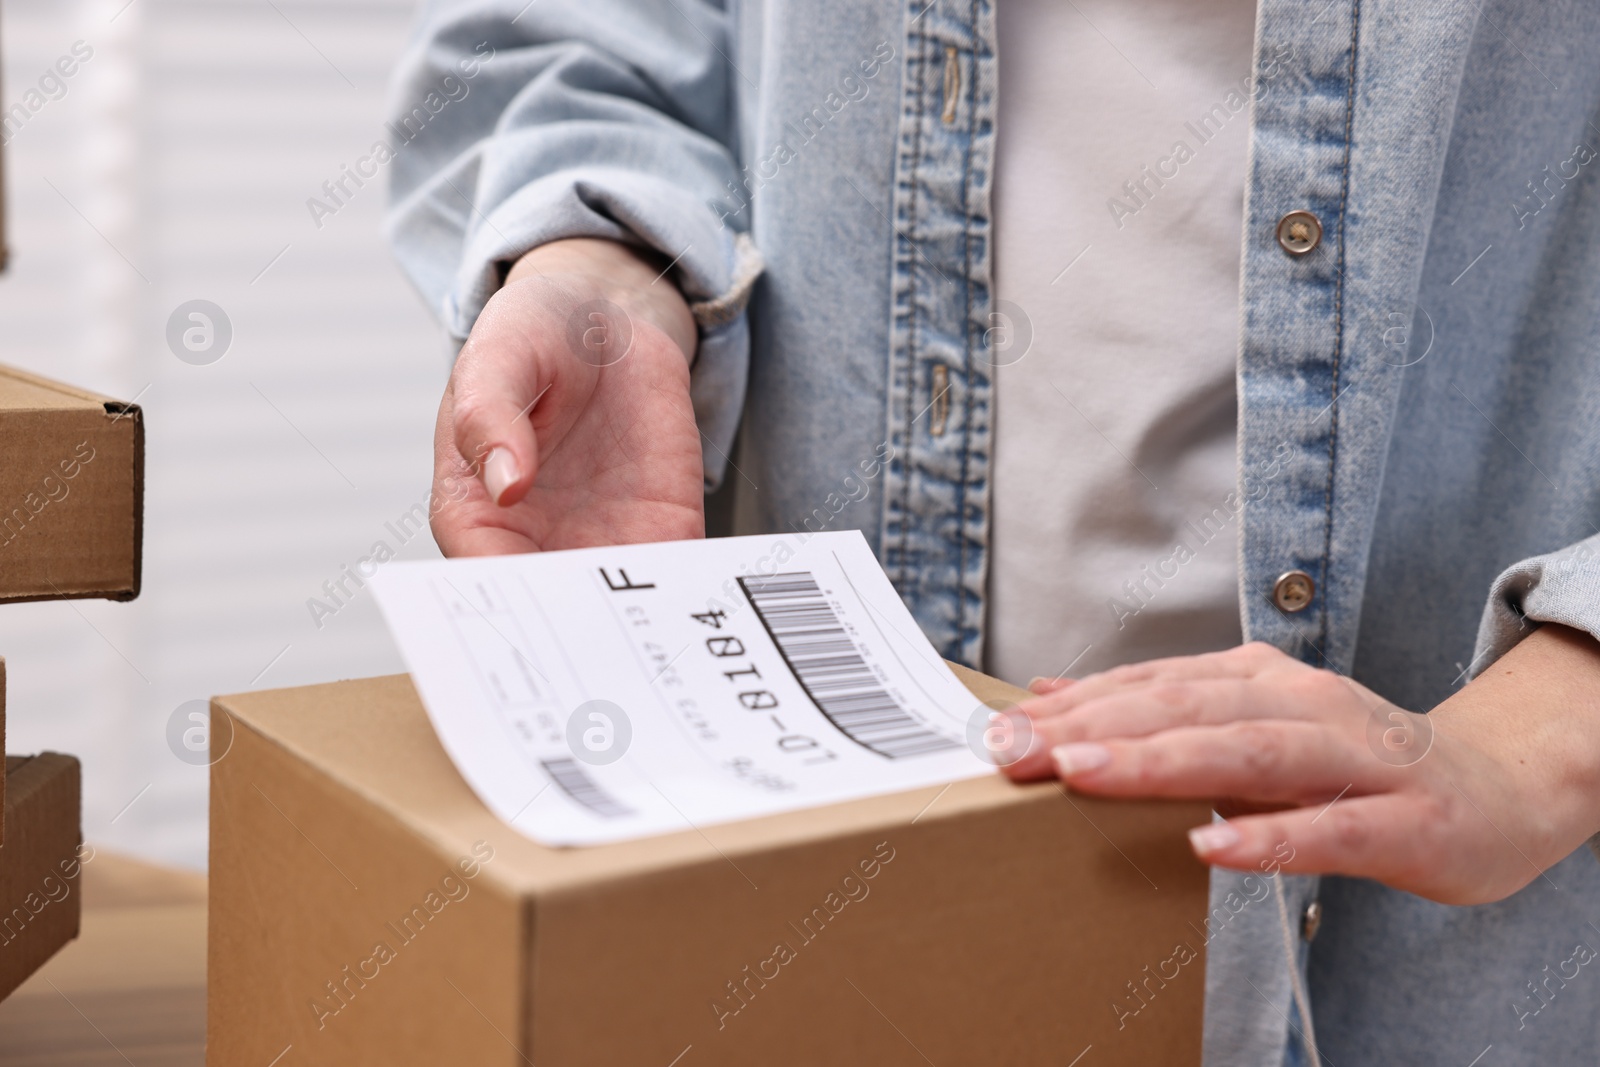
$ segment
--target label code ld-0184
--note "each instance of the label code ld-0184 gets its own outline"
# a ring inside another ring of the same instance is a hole
[[[800,571],[772,575],[740,577],[739,583],[798,683],[823,714],[846,736],[864,748],[890,759],[913,757],[959,748],[960,742],[928,728],[885,690],[820,588],[812,572]]]

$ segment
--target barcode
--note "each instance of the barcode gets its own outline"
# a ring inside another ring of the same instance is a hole
[[[572,758],[541,760],[542,765],[556,785],[575,801],[605,818],[616,818],[636,814],[633,810],[616,798],[597,782]]]
[[[919,756],[960,747],[958,742],[931,730],[904,709],[880,684],[810,572],[793,572],[764,576],[742,577],[739,582],[796,679],[824,715],[853,742],[890,759]]]

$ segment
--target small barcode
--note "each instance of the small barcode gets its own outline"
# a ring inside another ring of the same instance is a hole
[[[894,697],[884,690],[810,572],[794,572],[739,578],[740,585],[802,688],[833,724],[855,743],[890,759],[919,756],[960,747],[958,742],[930,729],[904,709]]]
[[[635,814],[634,810],[616,798],[597,782],[573,758],[559,758],[540,761],[554,783],[575,801],[605,818],[617,818]]]

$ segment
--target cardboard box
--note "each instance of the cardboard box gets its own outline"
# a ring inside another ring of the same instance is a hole
[[[439,745],[407,676],[216,698],[212,744],[232,746],[212,765],[208,1029],[210,1067],[268,1064],[290,1049],[297,1065],[675,1065],[937,1067],[1071,1064],[1092,1045],[1086,1067],[1199,1064],[1208,876],[1187,849],[1183,831],[1207,819],[1204,805],[1102,802],[1065,794],[1053,782],[1017,788],[998,776],[609,846],[556,850],[530,842],[493,816],[471,792]],[[1020,692],[970,673],[962,679],[984,700],[1018,699]]]
[[[138,596],[141,570],[144,445],[142,413],[139,407],[0,366],[0,601],[94,597],[127,600]]]
[[[78,851],[80,846],[80,771],[78,761],[68,756],[48,753],[32,757],[6,756],[7,799],[5,844],[0,849],[0,999],[9,994],[79,932],[80,908]]]
[[[7,687],[6,670],[4,657],[0,657],[0,756],[5,752],[6,724],[6,693]],[[6,784],[6,776],[0,776],[0,847],[3,847],[5,838]]]

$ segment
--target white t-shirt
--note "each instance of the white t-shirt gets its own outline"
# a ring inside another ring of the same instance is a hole
[[[1118,663],[1225,648],[1240,641],[1237,545],[1235,366],[1239,332],[1239,276],[1254,12],[1254,0],[1001,0],[997,5],[1000,83],[994,201],[996,409],[987,670],[1022,685],[1036,675],[1077,677]]]

